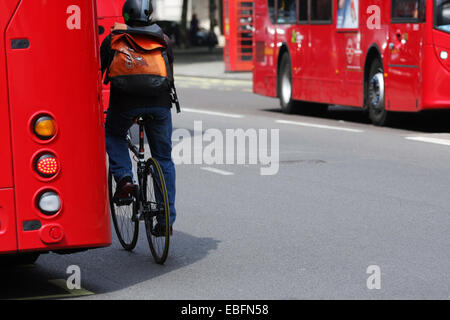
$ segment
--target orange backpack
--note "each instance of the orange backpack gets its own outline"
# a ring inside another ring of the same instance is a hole
[[[164,40],[144,34],[132,34],[124,32],[112,32],[111,48],[115,53],[109,68],[109,77],[114,88],[123,93],[131,95],[148,96],[158,96],[162,94],[170,94],[173,77],[171,74],[167,54],[167,45]]]

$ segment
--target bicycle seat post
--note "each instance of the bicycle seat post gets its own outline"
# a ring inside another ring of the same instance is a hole
[[[140,160],[144,160],[145,158],[144,138],[144,124],[145,122],[143,118],[141,117],[139,117],[137,121],[137,122],[139,126],[139,156],[138,156]]]

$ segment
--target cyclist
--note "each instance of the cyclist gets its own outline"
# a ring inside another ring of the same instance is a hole
[[[126,138],[128,131],[138,116],[148,116],[145,128],[152,155],[159,163],[163,171],[167,189],[170,208],[170,231],[176,218],[175,201],[175,194],[176,190],[175,183],[176,176],[175,167],[171,156],[172,150],[171,136],[172,132],[172,117],[171,112],[172,102],[170,96],[170,92],[162,91],[160,95],[150,98],[145,96],[125,94],[117,89],[112,82],[110,94],[110,101],[105,125],[106,147],[109,158],[109,165],[117,184],[117,190],[113,199],[128,198],[135,188],[133,180],[132,164],[129,154]],[[123,14],[126,25],[116,23],[113,30],[138,30],[141,35],[148,27],[160,28],[150,22],[153,9],[150,0],[127,0],[123,7]],[[102,75],[108,70],[114,56],[114,52],[111,48],[111,34],[105,38],[101,46],[101,65]],[[164,35],[167,46],[168,58],[173,75],[173,54],[169,37]],[[157,225],[154,230],[164,230],[164,225]],[[105,85],[109,82],[108,72],[106,72]]]

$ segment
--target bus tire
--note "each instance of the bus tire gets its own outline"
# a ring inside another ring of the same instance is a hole
[[[375,59],[372,63],[369,73],[366,96],[366,99],[368,107],[369,117],[373,124],[377,126],[384,126],[387,124],[390,117],[390,113],[385,109],[385,88],[384,73],[382,63],[379,59]]]
[[[280,65],[278,77],[278,95],[282,112],[288,114],[292,114],[295,110],[297,106],[298,102],[292,99],[292,69],[290,59],[288,54],[283,54],[280,61]]]

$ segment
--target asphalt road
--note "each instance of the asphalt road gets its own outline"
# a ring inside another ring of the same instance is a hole
[[[1,298],[60,297],[70,298],[80,294],[82,299],[405,299],[450,299],[450,203],[448,194],[450,171],[450,117],[448,113],[430,113],[418,115],[401,115],[392,127],[380,128],[370,125],[363,111],[333,106],[326,115],[285,115],[279,112],[277,100],[254,95],[251,91],[251,83],[244,80],[220,80],[181,76],[177,80],[184,113],[173,116],[175,133],[189,132],[192,141],[208,132],[224,137],[222,149],[217,143],[215,151],[225,150],[227,129],[257,132],[258,141],[265,141],[262,131],[279,133],[279,145],[275,136],[265,148],[236,150],[236,155],[252,156],[258,159],[258,164],[242,164],[232,163],[220,165],[206,163],[177,165],[177,205],[178,215],[168,261],[163,267],[153,263],[143,231],[133,254],[122,250],[114,233],[111,247],[65,256],[50,254],[41,256],[36,265],[2,272]],[[66,271],[70,265],[80,266],[82,290],[68,295],[61,287],[69,276]],[[261,168],[269,166],[259,162],[272,152],[279,154],[279,167],[274,175],[261,175]],[[371,265],[380,271],[378,289],[369,289],[373,274]],[[191,158],[211,143],[205,142],[192,151]],[[200,122],[202,133],[195,131]]]

